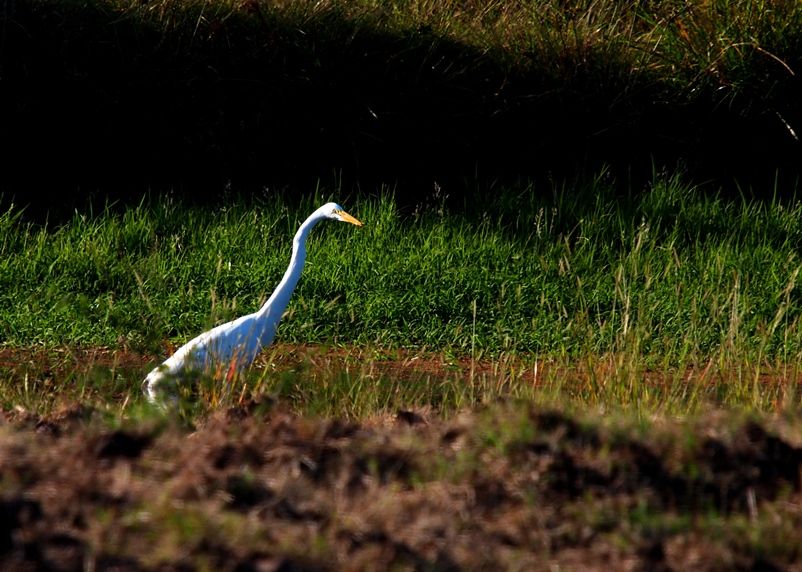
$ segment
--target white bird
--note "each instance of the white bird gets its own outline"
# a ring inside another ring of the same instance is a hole
[[[148,399],[152,402],[159,402],[161,394],[188,372],[196,371],[225,371],[229,373],[242,370],[250,365],[261,350],[272,342],[278,325],[302,272],[306,256],[306,240],[312,228],[321,220],[330,219],[362,226],[361,222],[346,212],[337,204],[332,202],[322,206],[312,213],[301,225],[294,237],[290,263],[282,279],[269,299],[257,312],[243,316],[233,321],[217,326],[193,339],[180,348],[169,358],[149,373],[143,383]]]

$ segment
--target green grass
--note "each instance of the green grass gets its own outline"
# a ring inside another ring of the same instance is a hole
[[[366,347],[354,371],[329,387],[315,383],[311,398],[295,397],[312,408],[353,404],[352,415],[399,405],[393,381],[366,401],[358,399],[370,348],[444,354],[496,363],[495,374],[469,375],[477,387],[464,389],[405,386],[401,401],[469,404],[504,393],[527,397],[534,391],[517,383],[534,367],[548,367],[538,380],[560,393],[568,387],[577,401],[658,407],[671,403],[691,408],[710,398],[720,403],[769,407],[796,402],[796,380],[802,367],[798,254],[802,238],[802,206],[797,202],[725,200],[686,185],[680,177],[656,176],[651,189],[634,195],[602,174],[592,181],[543,190],[526,185],[505,189],[494,203],[473,204],[461,215],[435,206],[400,215],[391,197],[344,201],[347,209],[367,224],[362,229],[330,223],[313,230],[305,271],[277,334],[277,342]],[[324,193],[293,208],[280,201],[230,204],[215,210],[196,208],[158,197],[127,210],[112,207],[95,215],[77,215],[62,227],[31,226],[12,210],[0,217],[0,342],[7,347],[55,346],[127,348],[163,357],[165,339],[178,345],[213,325],[258,308],[281,277],[289,258],[290,238],[307,213],[330,197]],[[282,382],[265,370],[226,397],[250,395],[254,386],[282,394]],[[211,402],[223,399],[223,389],[211,387]],[[784,383],[763,384],[763,372]]]
[[[792,362],[799,358],[798,252],[802,238],[799,203],[726,201],[689,188],[678,178],[657,177],[651,190],[633,198],[616,195],[618,185],[601,177],[585,185],[557,189],[545,200],[527,185],[509,190],[497,204],[471,205],[472,214],[452,214],[436,209],[399,215],[392,197],[347,203],[348,210],[367,223],[362,229],[329,223],[316,228],[309,240],[307,266],[280,329],[279,340],[298,343],[365,344],[492,355],[506,351],[571,357],[632,352],[668,364],[719,357],[723,359]],[[0,220],[2,344],[13,346],[70,343],[155,349],[166,337],[179,342],[216,323],[256,309],[269,296],[288,263],[292,235],[313,206],[310,200],[293,209],[280,201],[228,205],[215,210],[187,207],[164,198],[127,210],[111,208],[96,215],[78,215],[58,229],[25,224],[10,210]]]

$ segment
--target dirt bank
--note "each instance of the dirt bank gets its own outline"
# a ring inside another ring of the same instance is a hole
[[[196,427],[186,427],[168,417],[116,426],[89,409],[73,405],[45,419],[19,410],[3,412],[0,427],[0,567],[5,570],[186,569],[244,570],[531,569],[572,570],[747,570],[802,569],[801,433],[780,422],[757,422],[720,414],[692,423],[615,424],[601,419],[576,419],[556,411],[540,411],[524,405],[500,404],[443,422],[409,410],[359,423],[298,417],[268,403],[217,412]]]

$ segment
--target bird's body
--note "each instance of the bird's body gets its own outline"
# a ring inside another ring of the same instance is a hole
[[[337,203],[328,203],[318,209],[304,221],[295,235],[290,263],[281,281],[269,299],[258,311],[221,325],[201,334],[184,345],[163,363],[149,373],[144,382],[147,395],[150,401],[158,401],[167,384],[178,380],[185,372],[198,371],[210,372],[221,371],[239,371],[250,365],[262,349],[272,342],[279,322],[286,308],[303,269],[306,255],[306,240],[311,229],[321,220],[331,219],[362,226],[362,223],[347,213]]]

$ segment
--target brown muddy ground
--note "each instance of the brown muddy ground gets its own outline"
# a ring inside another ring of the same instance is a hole
[[[555,411],[540,411],[526,405],[498,404],[444,422],[410,410],[359,423],[298,417],[268,403],[217,412],[194,428],[165,418],[113,428],[93,411],[74,405],[44,419],[16,409],[0,415],[0,569],[5,570],[483,570],[802,570],[802,451],[799,427],[779,420],[760,422],[719,413],[691,423],[664,421],[626,425],[599,418],[575,419]]]

